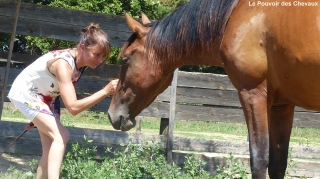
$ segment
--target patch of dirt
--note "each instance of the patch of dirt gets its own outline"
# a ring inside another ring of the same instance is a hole
[[[30,171],[31,169],[30,165],[28,164],[33,160],[31,159],[39,160],[40,158],[40,156],[30,155],[20,155],[22,156],[13,155],[6,153],[5,153],[0,156],[0,172],[4,173],[5,172],[11,167],[13,167],[16,169],[22,170],[25,171]]]

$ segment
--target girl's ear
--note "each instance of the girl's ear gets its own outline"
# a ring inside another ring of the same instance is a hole
[[[78,46],[80,46],[80,50],[83,51],[85,49],[85,45],[82,43]]]

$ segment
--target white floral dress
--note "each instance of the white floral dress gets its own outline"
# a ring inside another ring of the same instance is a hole
[[[72,49],[66,49],[60,50],[52,51],[42,56],[36,60],[21,72],[17,77],[13,83],[11,88],[8,94],[8,98],[21,102],[29,107],[38,111],[44,113],[54,116],[56,118],[60,119],[60,102],[59,98],[60,94],[56,77],[51,73],[49,71],[47,67],[47,61],[54,59],[63,59],[70,64],[73,71],[71,78],[73,84],[75,85],[86,67],[84,67],[77,69],[74,58],[69,51]]]

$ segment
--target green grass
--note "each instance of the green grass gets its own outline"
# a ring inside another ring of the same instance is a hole
[[[6,172],[0,172],[0,178],[7,179],[18,179],[16,178],[23,179],[29,179],[34,178],[32,172],[27,172],[20,170],[16,169],[12,167],[13,168],[9,168]]]
[[[246,141],[247,139],[247,129],[245,124],[235,123],[212,122],[206,121],[196,121],[176,120],[174,130],[174,136],[207,139],[223,140]],[[100,129],[113,130],[113,128],[104,112],[85,111],[75,116],[70,115],[64,108],[61,112],[61,120],[64,125],[69,126],[87,128]],[[320,128],[293,127],[291,137],[291,144],[297,145],[316,146],[320,146]],[[142,133],[153,134],[159,134],[160,124],[160,118],[144,117],[138,116],[137,118],[144,119],[142,120],[141,129]],[[2,120],[5,121],[28,122],[21,113],[17,110],[11,107],[4,107],[3,110]],[[128,132],[135,132],[135,129],[132,129]]]

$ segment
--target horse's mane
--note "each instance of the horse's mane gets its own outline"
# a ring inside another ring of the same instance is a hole
[[[152,26],[148,34],[145,46],[150,59],[160,62],[159,59],[164,60],[171,60],[180,59],[191,53],[195,44],[200,45],[203,50],[208,50],[213,43],[220,42],[223,36],[227,22],[233,9],[237,4],[239,0],[191,0],[190,2],[185,4],[163,19],[146,26]],[[133,34],[124,46],[122,50],[126,48],[135,40],[136,36]]]

